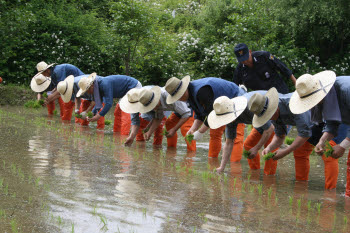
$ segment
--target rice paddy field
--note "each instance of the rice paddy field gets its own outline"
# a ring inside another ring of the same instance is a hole
[[[339,160],[340,166],[337,190],[324,191],[324,169],[321,157],[314,155],[310,157],[311,169],[309,182],[295,182],[294,160],[291,154],[279,162],[276,176],[265,176],[262,170],[250,170],[247,161],[243,156],[240,163],[231,163],[226,169],[224,175],[218,175],[212,170],[219,165],[221,159],[207,159],[208,136],[197,143],[197,153],[187,153],[184,139],[179,136],[177,149],[167,148],[165,139],[162,147],[154,147],[151,142],[136,142],[130,147],[123,147],[126,137],[113,133],[113,125],[107,125],[105,131],[96,131],[96,125],[92,124],[88,127],[83,127],[74,123],[62,123],[58,116],[48,117],[45,109],[26,109],[22,107],[1,107],[0,112],[0,232],[350,232],[350,199],[345,197],[346,155]],[[106,119],[113,120],[111,112]],[[262,168],[264,162],[261,157]]]

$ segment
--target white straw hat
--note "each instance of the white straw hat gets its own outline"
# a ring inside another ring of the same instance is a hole
[[[128,113],[138,113],[140,109],[142,104],[139,102],[141,89],[139,88],[132,88],[134,89],[130,89],[124,97],[120,100],[119,104],[122,111]]]
[[[171,104],[175,102],[181,98],[187,89],[190,81],[190,76],[186,76],[181,80],[175,77],[170,78],[166,83],[165,88],[165,89],[169,94],[166,100],[167,104]]]
[[[67,103],[71,100],[73,89],[74,81],[74,77],[73,75],[69,75],[64,81],[59,82],[57,86],[57,90],[60,94],[62,99],[65,103]]]
[[[296,91],[292,94],[289,105],[291,112],[295,114],[300,114],[305,112],[312,108],[320,102],[328,93],[332,87],[336,79],[336,74],[332,71],[323,71],[314,75],[306,74],[299,77],[296,82]]]
[[[34,77],[35,77],[43,72],[54,65],[56,64],[54,63],[53,63],[49,65],[45,62],[43,61],[41,62],[39,62],[36,67],[38,72]]]
[[[41,74],[39,74],[32,78],[31,83],[30,85],[32,90],[35,92],[42,92],[46,90],[49,86],[51,82],[51,77],[47,77]]]
[[[155,86],[150,89],[148,89],[142,88],[139,95],[139,101],[141,104],[139,111],[140,113],[144,113],[148,112],[152,110],[156,107],[159,102],[161,95],[161,89],[159,86]]]
[[[276,88],[273,87],[268,90],[265,95],[261,95],[260,93],[256,93],[249,99],[248,104],[248,109],[254,114],[252,122],[253,127],[258,128],[262,126],[268,121],[271,119],[271,118],[275,113],[278,107],[279,99],[278,93],[276,89]]]
[[[96,73],[94,72],[88,76],[82,77],[78,84],[79,88],[80,88],[78,92],[77,93],[76,97],[78,98],[86,92],[94,82],[94,81],[96,77]]]
[[[221,96],[214,101],[213,108],[214,109],[208,116],[208,123],[211,129],[216,129],[224,125],[226,125],[230,123],[240,116],[239,115],[243,113],[247,106],[247,98],[242,96],[236,97],[232,99],[230,99],[226,96]]]

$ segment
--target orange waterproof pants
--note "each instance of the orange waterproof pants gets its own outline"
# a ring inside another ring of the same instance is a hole
[[[53,101],[48,104],[47,105],[48,115],[53,115],[53,111],[55,110],[55,101]]]
[[[172,113],[168,118],[165,123],[165,126],[167,130],[168,131],[174,127],[175,127],[181,118],[180,118],[174,113]],[[181,134],[182,134],[184,138],[186,134],[191,127],[194,121],[194,119],[193,115],[181,126],[180,131],[181,129]],[[168,147],[175,147],[177,146],[177,142],[178,136],[176,132],[173,137],[169,138],[167,138],[167,143]],[[187,149],[189,151],[196,151],[196,141],[194,140],[193,139],[190,145],[187,141],[186,139]]]
[[[65,121],[70,121],[72,117],[72,114],[74,110],[74,105],[76,104],[72,101],[70,101],[67,103],[64,102],[60,96],[59,101],[59,102],[61,109],[61,119]]]
[[[224,132],[225,128],[225,126],[222,126],[222,127],[215,129],[210,129],[210,135],[209,146],[209,150],[208,157],[213,158],[217,158],[222,147],[222,136]]]
[[[80,110],[79,108],[80,113],[86,110],[90,106],[91,102],[91,101],[82,99],[81,101]],[[104,129],[105,125],[105,118],[101,116],[99,120],[97,122],[97,129]],[[78,121],[81,125],[85,126],[89,125],[89,122],[85,119],[83,119],[75,118],[75,122],[78,123]],[[101,108],[99,112],[102,111],[103,107],[102,109]],[[104,107],[104,102],[103,105]]]
[[[248,136],[244,142],[244,149],[248,151],[256,145],[260,140],[262,136],[254,127],[251,132]],[[264,170],[264,174],[269,175],[273,175],[276,173],[277,167],[277,161],[271,159],[265,162]],[[254,159],[248,159],[248,163],[251,169],[256,170],[256,169],[260,169],[260,155],[258,152],[256,156]],[[269,139],[264,146],[266,147],[272,140],[274,133],[272,133]],[[278,149],[274,150],[275,151]]]
[[[346,189],[345,196],[350,197],[350,150],[348,154],[347,165],[347,176]]]
[[[163,129],[164,123],[166,118],[164,118],[161,123],[156,129],[154,133],[153,141],[153,145],[160,145],[162,144],[163,136]],[[146,128],[149,123],[149,121],[147,121],[141,117],[140,118],[140,127],[136,137],[136,141],[145,141],[142,130],[143,131]]]
[[[338,159],[334,159],[334,158],[329,156],[328,158],[324,155],[323,154],[322,158],[324,162],[325,181],[325,189],[332,189],[336,188],[339,170],[339,168]],[[329,141],[329,142],[331,146],[335,146],[336,144],[333,140]]]
[[[120,109],[119,102],[116,106],[114,113],[115,118],[114,123],[113,132],[120,132],[122,136],[123,135],[129,135],[130,130],[131,126],[131,118],[130,114],[124,112]]]
[[[238,162],[241,160],[243,152],[244,133],[245,125],[246,124],[241,123],[237,125],[236,133],[236,137],[234,141],[234,145],[231,154],[230,161],[233,162]]]

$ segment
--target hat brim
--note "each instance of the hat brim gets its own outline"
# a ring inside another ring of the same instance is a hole
[[[128,93],[122,97],[119,102],[119,105],[122,111],[130,114],[134,113],[138,113],[140,108],[142,104],[138,101],[134,103],[130,103],[128,99]],[[127,92],[134,91],[136,90],[134,89],[141,89],[139,88],[135,88],[131,89]]]
[[[71,101],[71,99],[73,91],[74,80],[74,76],[72,75],[68,76],[64,81],[66,81],[68,86],[67,89],[67,90],[63,96],[61,93],[61,97],[64,102],[67,103]]]
[[[90,82],[89,83],[86,88],[87,89],[82,89],[80,88],[76,95],[77,99],[78,98],[86,92],[91,86],[95,80],[96,76],[96,73],[94,73],[90,74],[87,78],[88,79],[92,79],[88,81]]]
[[[328,86],[324,88],[326,92],[322,91],[322,90],[315,93],[309,96],[301,99],[299,95],[296,90],[292,95],[289,103],[289,107],[292,113],[297,114],[301,114],[311,109],[315,106],[328,94],[330,90],[333,86],[336,80],[336,74],[332,71],[324,71],[313,75],[313,78],[318,79],[320,80],[323,86]]]
[[[31,81],[31,85],[30,83],[31,88],[33,91],[38,93],[43,92],[48,88],[51,82],[51,78],[49,77],[45,77],[48,79],[45,82],[39,85],[36,83],[35,78],[34,76]]]
[[[239,96],[229,100],[235,105],[236,112],[231,113],[223,115],[217,115],[214,109],[208,116],[208,123],[211,129],[216,129],[220,127],[228,124],[234,121],[235,120],[243,113],[247,106],[247,98],[242,96]]]
[[[248,60],[249,58],[249,50],[247,53],[240,57],[237,57],[238,62],[242,62]]]
[[[158,86],[154,86],[156,87],[151,88],[151,90],[154,94],[154,97],[152,101],[149,105],[146,106],[141,103],[141,106],[139,110],[140,113],[146,113],[151,111],[158,105],[161,95],[161,88]]]
[[[278,93],[276,89],[277,88],[272,88],[264,95],[269,99],[269,103],[267,108],[264,114],[261,116],[260,117],[255,114],[254,114],[252,122],[253,127],[258,128],[262,126],[268,122],[272,117],[275,113],[278,107],[279,99]]]
[[[169,94],[166,100],[167,105],[168,104],[172,104],[179,100],[183,95],[187,89],[190,81],[190,76],[186,75],[182,80],[181,78],[182,84],[182,85],[176,94],[172,96],[169,92]]]
[[[48,69],[56,64],[57,63],[53,63],[49,65],[48,65],[46,69],[39,72],[32,78],[34,78],[41,74]]]

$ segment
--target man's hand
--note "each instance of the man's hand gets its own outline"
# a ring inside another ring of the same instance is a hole
[[[278,160],[286,156],[287,154],[288,156],[288,151],[285,149],[279,149],[276,153],[272,158],[274,160]]]
[[[79,114],[80,110],[79,112],[79,109],[75,109],[75,114]]]
[[[167,130],[168,134],[165,136],[168,138],[170,138],[174,136],[176,132],[174,129],[175,128],[171,128],[168,132]]]
[[[97,113],[94,117],[91,118],[87,117],[87,121],[89,122],[93,122],[98,121],[101,116]]]
[[[249,151],[249,154],[248,159],[254,159],[256,156],[258,152],[258,148],[253,147],[253,149],[252,147]]]
[[[331,153],[331,157],[335,158],[336,159],[337,159],[343,156],[343,155],[345,151],[345,149],[339,145],[335,145],[334,147],[333,145],[333,150],[334,150],[332,154]]]
[[[325,150],[325,143],[321,142],[319,142],[315,147],[315,149],[314,149],[317,154],[321,156],[324,154]]]
[[[87,112],[85,111],[84,110],[81,114],[83,120],[85,120],[87,116]]]
[[[203,135],[203,133],[201,133],[197,130],[198,131],[194,132],[193,140],[197,141],[202,139]]]
[[[187,135],[192,134],[193,136],[194,132],[194,131],[190,129],[186,134]]]
[[[124,144],[126,146],[131,146],[133,142],[134,139],[130,136],[126,139],[126,140]]]
[[[220,167],[216,168],[216,173],[221,174],[223,173],[224,169],[224,167],[223,169],[220,165]]]
[[[144,132],[144,138],[147,142],[151,137],[151,136],[150,132],[146,132],[145,134]]]
[[[266,155],[267,154],[271,151],[268,145],[262,152],[262,156]]]

